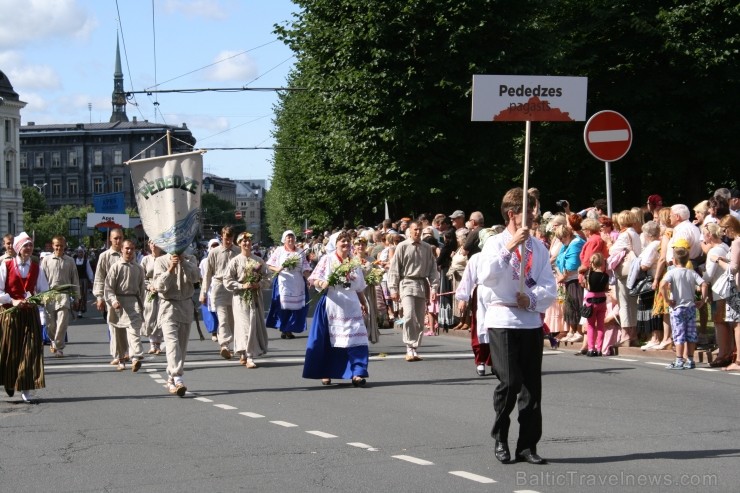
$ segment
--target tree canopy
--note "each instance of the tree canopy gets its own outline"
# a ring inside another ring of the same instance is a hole
[[[691,206],[719,186],[735,185],[739,150],[732,143],[737,102],[740,7],[735,2],[712,0],[681,2],[673,0],[562,0],[556,3],[543,0],[295,0],[302,9],[291,23],[275,27],[280,38],[296,53],[297,63],[287,83],[298,90],[282,94],[276,109],[276,150],[271,188],[266,200],[267,218],[273,238],[286,228],[296,228],[307,218],[312,226],[327,227],[346,221],[373,225],[383,219],[383,202],[387,199],[393,217],[424,212],[483,211],[489,224],[499,222],[497,207],[504,190],[522,184],[524,124],[470,122],[472,74],[588,76],[588,115],[607,108],[620,112],[630,120],[635,139],[628,155],[611,167],[615,210],[643,203],[648,194],[660,193],[667,203],[686,202]],[[582,123],[534,123],[532,133],[529,183],[541,189],[545,211],[564,197],[577,207],[591,205],[594,199],[605,196],[604,166],[585,151]]]

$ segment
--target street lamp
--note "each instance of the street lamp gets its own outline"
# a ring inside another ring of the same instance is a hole
[[[36,188],[39,192],[39,193],[43,194],[43,190],[48,183],[44,183],[41,185],[39,185],[35,183],[34,182],[32,186]]]

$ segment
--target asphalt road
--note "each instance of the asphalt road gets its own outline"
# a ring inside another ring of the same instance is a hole
[[[575,357],[569,352],[544,350],[544,435],[538,451],[551,462],[543,467],[526,464],[500,465],[493,457],[491,440],[493,376],[477,377],[466,337],[426,337],[421,352],[424,362],[405,363],[399,331],[383,330],[380,343],[371,347],[370,379],[366,388],[354,388],[346,381],[325,388],[318,381],[301,379],[306,333],[293,340],[281,340],[277,331],[270,329],[270,351],[253,371],[219,357],[213,341],[199,341],[193,328],[184,378],[190,392],[183,398],[168,395],[163,386],[165,356],[148,357],[140,373],[118,372],[109,363],[107,332],[100,318],[74,321],[64,359],[46,358],[47,388],[38,392],[39,405],[21,404],[19,397],[0,397],[0,491],[110,492],[231,491],[288,492],[350,491],[447,492],[683,491],[740,492],[740,426],[738,422],[740,376],[701,368],[674,372],[664,369],[665,361],[642,357],[600,358]],[[511,447],[518,432],[514,413]]]

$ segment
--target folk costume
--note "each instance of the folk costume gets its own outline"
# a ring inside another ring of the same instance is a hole
[[[104,300],[104,290],[106,277],[112,265],[118,261],[121,257],[121,252],[110,248],[101,253],[98,257],[92,291],[97,300]],[[108,324],[109,338],[109,347],[111,356],[114,358],[113,363],[117,358],[116,353],[118,349],[115,340],[115,330],[112,325]],[[123,346],[124,354],[127,354],[127,348]],[[110,311],[110,306],[106,305],[106,311]],[[122,345],[124,341],[119,341]]]
[[[141,329],[144,321],[143,316],[143,305],[146,294],[144,268],[133,260],[127,261],[122,258],[112,265],[105,279],[104,292],[105,303],[109,306],[107,321],[114,330],[115,356],[119,361],[117,369],[122,371],[125,366],[125,351],[130,350],[133,371],[138,371],[144,356],[141,341]],[[120,303],[120,309],[113,308],[116,302]]]
[[[369,356],[367,331],[364,323],[360,297],[367,284],[359,267],[350,272],[344,283],[327,287],[317,303],[307,343],[303,374],[303,378],[316,379],[351,379],[368,377],[368,366]],[[342,264],[342,258],[334,252],[323,256],[309,278],[309,283],[320,281],[328,281],[333,271]]]
[[[294,251],[289,251],[283,246],[276,248],[266,263],[276,271],[281,268],[286,260],[292,257],[300,256],[297,265],[291,269],[283,268],[275,277],[273,284],[271,302],[266,321],[266,326],[278,329],[282,332],[281,338],[292,338],[294,333],[299,333],[306,330],[306,322],[308,311],[309,292],[303,272],[311,272],[311,267],[304,255]],[[282,241],[284,244],[289,235],[295,236],[293,232],[289,230],[283,233]]]
[[[66,335],[71,315],[71,295],[63,292],[45,305],[47,329],[52,353],[58,357],[62,357],[66,342]],[[73,259],[67,255],[58,256],[54,254],[41,258],[40,266],[46,277],[50,288],[56,288],[63,285],[70,285],[79,286],[78,272]]]
[[[215,306],[218,320],[218,342],[223,356],[230,358],[229,346],[232,344],[234,335],[234,320],[232,304],[232,293],[225,288],[223,282],[229,262],[241,252],[234,244],[229,248],[221,244],[209,251],[205,274],[201,287],[202,293],[207,293],[212,299]]]
[[[161,328],[158,321],[159,307],[159,298],[153,285],[154,271],[154,264],[157,257],[153,254],[149,254],[142,259],[140,264],[144,270],[145,274],[145,287],[146,293],[144,301],[143,320],[141,335],[149,339],[150,345],[149,354],[160,354],[163,337]]]
[[[0,315],[0,383],[4,386],[8,396],[13,396],[16,390],[21,391],[24,402],[31,402],[32,397],[31,390],[45,388],[43,345],[39,309],[35,304],[20,305],[10,313],[3,311]],[[12,307],[14,300],[20,301],[40,292],[48,290],[47,279],[37,263],[31,261],[30,257],[24,260],[20,255],[21,248],[32,241],[26,233],[22,233],[14,240],[14,249],[18,254],[14,257],[3,261],[0,265],[0,302],[6,310]]]
[[[508,438],[510,415],[518,400],[520,430],[516,449],[517,453],[528,450],[534,454],[542,433],[541,397],[542,391],[541,375],[543,340],[542,320],[541,316],[556,298],[556,283],[549,260],[549,254],[542,242],[531,237],[524,241],[524,259],[518,245],[513,252],[506,249],[513,237],[509,226],[503,232],[489,239],[483,247],[477,268],[478,282],[491,290],[491,296],[486,308],[484,324],[489,333],[492,360],[496,362],[494,370],[500,381],[494,392],[495,419],[491,434],[498,443],[505,444]],[[517,295],[520,291],[520,269],[523,262],[525,267],[522,291],[529,299],[529,307],[518,308]]]
[[[241,359],[244,365],[250,368],[256,368],[253,358],[268,352],[268,337],[264,317],[264,306],[261,289],[260,288],[245,290],[243,285],[249,282],[250,275],[254,279],[253,283],[259,284],[259,280],[267,275],[267,269],[263,260],[257,256],[240,254],[232,259],[229,263],[224,280],[224,286],[232,293],[233,299],[232,303],[234,316],[234,340],[235,352],[243,354]]]
[[[183,397],[187,389],[184,384],[183,375],[189,336],[192,323],[194,319],[194,306],[193,302],[194,284],[200,280],[200,275],[196,258],[190,255],[180,255],[179,265],[170,269],[172,255],[166,254],[155,259],[154,276],[154,285],[160,299],[160,324],[162,329],[166,351],[168,379],[166,385],[169,393]]]

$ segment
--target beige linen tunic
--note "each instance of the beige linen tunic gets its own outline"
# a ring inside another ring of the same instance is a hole
[[[99,256],[96,266],[95,278],[93,285],[93,295],[97,298],[104,298],[105,279],[112,265],[118,261],[121,257],[121,253],[110,249],[108,249]]]
[[[191,324],[194,319],[193,297],[194,293],[194,284],[200,280],[200,274],[196,259],[191,255],[181,255],[180,266],[175,272],[169,273],[170,257],[169,253],[156,258],[154,265],[154,285],[160,299],[160,320],[162,324],[166,319],[181,323]]]
[[[146,292],[144,300],[144,309],[143,314],[144,322],[142,328],[142,335],[149,336],[155,335],[161,341],[161,332],[158,328],[159,298],[157,294],[152,295],[150,288],[153,287],[154,265],[156,258],[151,254],[144,257],[141,261],[141,265],[145,272],[145,286]]]
[[[248,257],[241,254],[232,259],[229,263],[224,280],[224,285],[233,295],[234,329],[234,343],[236,352],[245,352],[247,357],[255,357],[267,353],[268,345],[268,336],[265,323],[263,298],[261,289],[252,290],[252,302],[245,301],[242,296],[245,291],[242,287],[248,270],[258,273],[264,278],[267,274],[266,263],[261,259],[253,255]]]
[[[108,322],[116,327],[130,327],[138,332],[141,328],[143,322],[142,309],[145,293],[144,269],[134,261],[127,262],[122,259],[111,267],[105,280],[104,297],[107,304],[111,307],[108,312]],[[122,307],[118,310],[113,309],[112,304],[117,301]]]
[[[213,302],[216,306],[232,305],[232,293],[227,290],[223,285],[223,280],[225,276],[228,265],[232,258],[240,254],[240,249],[233,245],[230,249],[226,249],[223,245],[212,249],[209,253],[206,268],[206,273],[201,288],[203,292],[209,293],[213,298]]]
[[[406,240],[397,245],[388,273],[388,284],[390,291],[399,293],[399,297],[411,296],[427,299],[427,285],[436,291],[439,284],[439,279],[432,247],[424,242],[414,243],[410,240]]]
[[[49,288],[55,288],[62,285],[69,284],[73,284],[72,292],[75,293],[79,290],[79,280],[76,266],[74,260],[68,255],[57,256],[52,254],[41,259],[40,266],[48,280]],[[65,293],[59,296],[57,300],[49,302],[46,306],[47,310],[54,311],[64,308],[70,309],[70,295]]]

